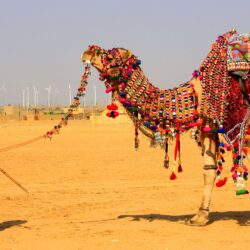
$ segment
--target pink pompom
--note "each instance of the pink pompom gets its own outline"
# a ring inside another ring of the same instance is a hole
[[[237,178],[237,173],[235,171],[232,175],[232,178],[235,179]]]
[[[203,130],[205,132],[210,132],[212,129],[209,127],[204,127]]]
[[[123,81],[121,84],[122,89],[123,88],[127,87],[126,86],[126,85]]]
[[[193,128],[193,127],[197,126],[197,123],[193,122],[194,123],[189,123],[188,126],[189,128]]]
[[[124,103],[126,102],[126,99],[124,98],[120,98],[122,97],[118,98],[119,102]]]
[[[114,87],[112,86],[110,87],[108,87],[105,92],[108,93],[114,90]]]

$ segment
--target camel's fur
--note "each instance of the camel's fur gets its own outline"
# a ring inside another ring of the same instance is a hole
[[[217,141],[214,135],[200,135],[203,136],[204,162],[204,166],[210,166],[211,169],[204,170],[204,188],[202,198],[201,205],[199,210],[195,216],[189,220],[188,224],[193,225],[202,226],[207,224],[208,220],[209,209],[211,198],[212,192],[216,177],[216,167]],[[95,52],[89,49],[82,54],[81,58],[84,63],[90,63],[94,66],[100,73],[103,67],[100,55],[95,54]],[[202,91],[201,84],[200,80],[196,79],[192,79],[190,83],[193,83],[195,89],[198,95],[198,100],[201,100],[201,95]],[[130,51],[123,49],[118,49],[124,61],[130,57],[131,53]],[[199,104],[198,106],[198,112],[199,110]]]

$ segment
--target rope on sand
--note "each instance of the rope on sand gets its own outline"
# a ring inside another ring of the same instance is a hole
[[[17,181],[12,177],[4,170],[1,168],[0,167],[0,172],[1,172],[8,178],[13,182],[20,188],[25,192],[28,194],[29,193],[27,189],[25,188]]]

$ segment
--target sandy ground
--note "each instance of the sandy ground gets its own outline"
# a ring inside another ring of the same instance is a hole
[[[250,196],[237,197],[234,192],[234,185],[231,180],[223,188],[215,190],[211,207],[211,224],[205,227],[188,227],[184,222],[193,215],[199,207],[203,182],[202,171],[203,160],[195,143],[190,139],[188,134],[183,137],[183,164],[184,172],[178,175],[178,179],[174,181],[169,180],[170,171],[163,168],[163,158],[164,152],[159,148],[153,149],[148,147],[149,141],[140,134],[141,144],[138,153],[133,148],[133,125],[94,125],[86,121],[71,121],[69,126],[63,129],[60,135],[54,137],[52,141],[44,140],[10,151],[1,153],[1,167],[20,182],[29,190],[31,194],[27,195],[7,179],[4,175],[0,174],[0,250],[20,249],[24,250],[105,249],[244,249],[250,249]],[[17,122],[12,121],[6,122],[1,121],[0,126],[1,147],[11,145],[41,135],[55,124],[55,121]]]

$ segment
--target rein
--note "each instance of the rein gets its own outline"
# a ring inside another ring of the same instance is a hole
[[[76,95],[66,114],[57,125],[55,125],[53,129],[38,137],[36,137],[27,141],[2,148],[0,148],[0,152],[3,152],[11,150],[15,148],[23,147],[24,146],[40,140],[43,139],[48,139],[46,138],[52,139],[53,134],[59,134],[62,127],[67,125],[69,118],[73,116],[73,110],[77,108],[80,105],[79,98],[85,95],[86,91],[86,87],[88,83],[88,77],[90,74],[90,66],[88,63],[85,67],[85,70],[82,76],[78,90]]]
[[[40,136],[21,143],[20,143],[6,147],[0,149],[0,152],[3,152],[11,150],[15,148],[23,147],[24,146],[40,140],[48,138],[51,139],[54,134],[59,134],[60,130],[62,127],[67,125],[68,120],[73,114],[73,110],[77,108],[80,104],[79,99],[81,98],[80,97],[84,96],[86,91],[86,87],[88,83],[88,77],[90,74],[90,64],[86,64],[84,73],[83,73],[79,88],[78,89],[77,94],[75,97],[66,114],[56,126],[51,130]],[[16,185],[21,189],[28,194],[28,190],[22,186],[19,182],[9,175],[4,169],[0,168],[0,172],[3,174]]]

